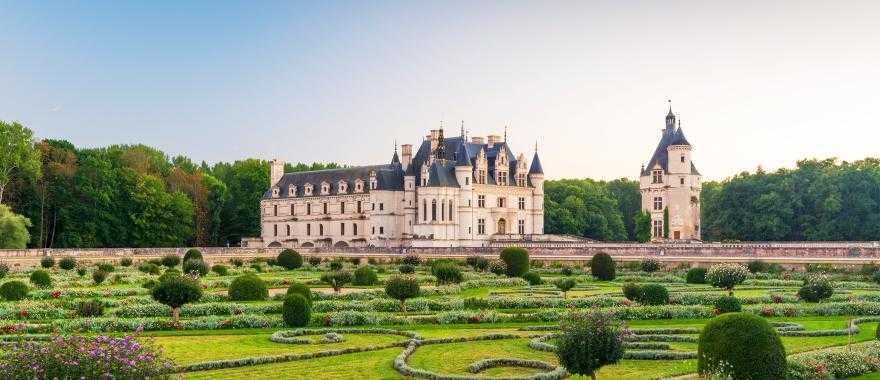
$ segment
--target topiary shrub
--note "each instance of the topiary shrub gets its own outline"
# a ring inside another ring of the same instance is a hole
[[[174,254],[171,254],[164,256],[161,261],[162,265],[171,268],[175,267],[179,265],[181,261],[179,256]]]
[[[385,293],[391,298],[400,301],[400,308],[402,312],[406,312],[405,300],[416,297],[420,294],[420,288],[417,279],[411,276],[393,276],[385,281]]]
[[[352,284],[358,286],[369,286],[374,285],[378,283],[378,277],[375,271],[371,268],[367,266],[363,266],[355,270],[353,275]]]
[[[124,257],[120,259],[120,265],[124,267],[130,267],[133,263],[133,259],[129,257]]]
[[[187,250],[182,259],[182,262],[185,263],[190,260],[196,259],[199,260],[203,260],[203,257],[201,251],[197,249],[193,248],[192,248],[188,250]]]
[[[187,274],[197,273],[200,276],[206,276],[209,270],[209,266],[201,259],[192,259],[186,260],[183,264],[183,272]]]
[[[631,301],[635,302],[639,302],[641,298],[642,286],[636,283],[628,282],[623,285],[622,290],[624,297]]]
[[[303,263],[303,259],[301,255],[296,251],[292,249],[283,249],[279,254],[276,260],[278,264],[288,270],[293,270],[302,267]]]
[[[31,273],[29,279],[32,284],[38,287],[44,288],[48,288],[52,286],[52,280],[49,273],[44,270],[36,270]]]
[[[76,268],[76,261],[75,257],[67,256],[60,259],[58,264],[60,269],[67,270],[71,270]]]
[[[55,266],[55,260],[53,257],[49,256],[45,256],[41,259],[40,263],[42,267],[47,269],[52,268]]]
[[[14,280],[6,282],[0,286],[0,297],[6,300],[11,301],[19,301],[23,299],[27,296],[29,290],[27,284],[21,281]]]
[[[640,263],[640,269],[645,272],[655,272],[661,269],[661,265],[660,262],[654,259],[649,258],[644,260]]]
[[[220,276],[224,276],[228,274],[228,268],[224,265],[220,264],[216,264],[211,267],[211,271],[215,273]]]
[[[614,319],[612,314],[597,311],[589,312],[574,312],[566,316],[560,323],[561,332],[558,339],[556,354],[560,364],[571,374],[590,376],[595,380],[597,371],[603,366],[617,363],[624,355],[624,338],[627,333],[625,325]]]
[[[798,291],[799,298],[808,302],[819,302],[832,296],[834,292],[833,286],[827,275],[810,275],[805,278],[803,286]]]
[[[507,247],[502,250],[500,254],[500,258],[505,264],[507,277],[520,277],[524,274],[529,271],[530,264],[528,251],[522,248],[516,247]]]
[[[669,303],[669,295],[666,287],[660,284],[652,283],[641,286],[641,296],[640,294],[639,302],[644,305],[664,305]]]
[[[535,272],[529,271],[530,272],[526,272],[522,277],[529,283],[529,285],[535,286],[533,285],[539,285],[543,284],[543,281],[539,274]]]
[[[771,266],[767,262],[760,260],[750,260],[746,266],[749,272],[754,273],[762,273],[769,272]]]
[[[554,284],[556,288],[563,292],[563,298],[567,300],[567,292],[576,286],[576,281],[571,278],[562,278],[555,281]]]
[[[342,262],[338,260],[334,260],[329,263],[328,266],[331,271],[338,271],[342,270],[343,266]]]
[[[109,273],[99,269],[95,270],[92,274],[92,278],[95,285],[99,285],[103,283],[106,279]]]
[[[171,274],[161,280],[157,285],[152,288],[151,293],[153,299],[172,308],[172,318],[176,324],[179,320],[180,308],[185,304],[198,301],[202,296],[202,288],[197,280],[184,276]]]
[[[739,299],[733,296],[721,296],[714,302],[714,306],[716,313],[720,314],[736,312],[740,312],[742,307]]]
[[[767,321],[756,315],[745,313],[728,313],[711,319],[704,327],[699,337],[698,350],[698,371],[700,375],[708,377],[717,376],[735,379],[786,379],[787,369],[785,349],[777,332]]]
[[[710,283],[712,286],[728,290],[729,295],[733,295],[733,290],[735,286],[743,282],[746,278],[749,272],[745,267],[739,264],[734,264],[726,263],[724,264],[717,264],[710,267],[707,272],[705,278],[707,283]]]
[[[694,267],[696,268],[691,268],[687,271],[686,278],[686,282],[692,284],[703,284],[706,282],[706,278],[707,269],[700,267]]]
[[[399,266],[398,271],[402,274],[411,274],[415,272],[415,268],[411,265],[407,264],[403,264]]]
[[[161,270],[159,266],[153,263],[145,262],[147,263],[143,263],[138,266],[138,270],[144,273],[149,274],[155,275],[160,274]]]
[[[96,266],[99,270],[106,272],[112,272],[116,269],[115,268],[112,264],[104,262],[103,262],[96,264]]]
[[[603,281],[612,281],[616,276],[616,265],[612,257],[606,253],[601,252],[596,254],[592,257],[590,262],[591,274],[596,278]]]
[[[293,294],[287,294],[282,305],[282,314],[285,325],[289,327],[302,327],[308,325],[311,319],[311,302],[301,295],[295,293]]]
[[[288,287],[286,294],[290,295],[291,294],[298,294],[302,296],[311,303],[312,299],[312,293],[310,289],[307,285],[301,283],[295,282]]]
[[[104,315],[104,307],[103,303],[97,300],[80,301],[76,307],[76,312],[79,317],[87,318],[88,317],[98,317]]]
[[[82,278],[83,277],[88,273],[87,269],[82,267],[80,267],[76,269],[76,271],[77,275]]]
[[[351,282],[352,278],[351,274],[346,271],[334,271],[323,273],[320,278],[322,282],[326,283],[332,287],[335,292],[339,292],[343,286]]]
[[[431,270],[432,274],[436,277],[438,284],[445,284],[460,283],[463,279],[463,275],[458,265],[453,262],[447,261],[438,261],[432,265]]]
[[[571,267],[565,266],[560,270],[560,274],[563,276],[571,276],[573,273],[573,271]]]
[[[507,272],[506,267],[506,266],[503,261],[498,260],[494,260],[489,264],[489,268],[488,268],[490,272],[496,275],[503,275]]]
[[[321,258],[317,256],[310,256],[309,258],[308,256],[308,261],[311,266],[315,267],[319,266],[321,262]]]
[[[235,278],[230,285],[228,290],[228,294],[231,300],[236,301],[245,301],[264,300],[268,298],[268,288],[265,282],[256,275],[251,273],[248,273]]]
[[[418,266],[421,262],[421,260],[419,256],[415,255],[407,255],[402,259],[402,263],[414,266]]]
[[[4,278],[9,272],[10,270],[9,266],[7,264],[0,262],[0,279]]]

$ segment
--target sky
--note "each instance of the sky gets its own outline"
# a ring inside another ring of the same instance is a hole
[[[880,156],[880,3],[876,1],[448,1],[356,2],[106,1],[0,1],[0,120],[19,120],[40,138],[66,139],[78,146],[142,143],[198,161],[232,161],[249,157],[297,162],[330,161],[356,165],[390,161],[395,142],[417,144],[443,121],[447,136],[458,135],[462,121],[470,136],[501,135],[507,125],[509,145],[530,158],[536,142],[547,178],[636,178],[658,143],[670,101],[693,148],[693,161],[707,180],[720,180],[747,170],[792,167],[798,159],[837,157],[846,161]]]

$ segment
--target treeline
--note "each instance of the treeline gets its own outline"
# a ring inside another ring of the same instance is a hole
[[[611,181],[597,181],[590,179],[569,179],[545,181],[545,234],[566,234],[606,241],[637,241],[635,218],[642,207],[638,182],[623,178]]]

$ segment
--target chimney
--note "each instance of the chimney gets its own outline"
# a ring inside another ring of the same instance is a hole
[[[401,163],[404,170],[408,168],[411,163],[412,157],[412,145],[410,144],[403,144],[401,147],[402,159]]]
[[[475,144],[484,144],[484,139],[481,137],[472,137],[472,143]]]
[[[491,135],[487,136],[487,148],[492,148],[496,143],[500,142],[500,137],[497,135]]]
[[[276,186],[281,179],[284,173],[284,162],[276,158],[270,161],[270,187]]]
[[[429,139],[431,146],[431,152],[433,155],[433,153],[437,148],[439,139],[440,131],[439,129],[434,129],[436,130],[431,130],[429,135],[426,137]]]

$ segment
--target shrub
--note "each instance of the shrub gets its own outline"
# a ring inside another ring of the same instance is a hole
[[[488,268],[489,264],[489,260],[484,257],[474,255],[476,256],[469,256],[466,260],[466,264],[471,267],[476,271],[484,271]]]
[[[312,293],[310,289],[307,285],[301,283],[295,282],[288,287],[286,294],[289,295],[294,294],[298,294],[304,297],[307,301],[312,302]]]
[[[615,263],[612,257],[606,253],[602,252],[596,254],[592,257],[590,262],[591,274],[597,279],[605,281],[612,281],[616,276],[616,272]]]
[[[644,305],[664,305],[669,303],[669,295],[665,286],[655,283],[649,283],[641,286],[641,295],[639,299],[639,302]]]
[[[655,272],[659,270],[660,270],[661,266],[660,262],[654,259],[644,259],[640,264],[640,269],[645,272]]]
[[[144,273],[149,274],[155,275],[159,274],[161,270],[157,264],[146,262],[144,263],[143,263],[138,266],[138,270]]]
[[[80,267],[78,268],[77,268],[76,272],[79,277],[84,277],[88,272],[86,268]]]
[[[97,300],[90,300],[86,301],[82,301],[77,304],[76,311],[77,315],[84,318],[93,317],[98,317],[104,315],[104,307],[103,303]]]
[[[871,278],[875,283],[880,284],[880,270],[879,270],[875,272],[874,273],[871,277]]]
[[[631,301],[638,302],[641,298],[642,286],[636,283],[628,282],[623,285],[622,290],[625,298]]]
[[[228,294],[231,300],[236,301],[243,301],[264,300],[268,298],[268,288],[266,283],[256,275],[251,273],[248,273],[235,278],[231,283],[228,290]]]
[[[411,265],[407,264],[401,264],[398,269],[401,274],[411,274],[415,272],[415,268]]]
[[[570,276],[573,274],[573,270],[570,267],[566,266],[560,270],[560,274],[564,276]]]
[[[323,273],[320,278],[322,282],[329,284],[333,288],[335,292],[339,292],[343,286],[351,282],[352,278],[351,274],[346,271],[334,271]]]
[[[146,289],[151,289],[155,287],[159,283],[157,280],[153,279],[148,279],[144,281],[141,286]]]
[[[171,275],[160,281],[151,291],[152,298],[157,301],[172,308],[172,318],[176,324],[179,320],[180,308],[186,304],[198,301],[202,296],[202,289],[198,281],[185,276],[175,275]]]
[[[506,273],[508,277],[520,277],[524,274],[529,271],[530,264],[528,251],[522,248],[516,247],[507,247],[502,250],[500,254],[500,259],[505,263],[506,269]]]
[[[303,265],[303,259],[301,255],[296,251],[292,249],[284,249],[279,254],[276,259],[279,265],[283,267],[288,270],[293,270],[299,268]]]
[[[812,275],[806,277],[804,280],[804,284],[799,290],[797,294],[803,300],[809,302],[818,302],[831,297],[834,291],[832,284],[828,277],[825,275]]]
[[[129,257],[124,257],[120,259],[120,265],[124,267],[130,267],[133,263],[133,259]]]
[[[8,281],[1,285],[0,286],[0,295],[4,299],[10,301],[19,301],[23,299],[27,296],[29,290],[27,284],[20,281],[14,280],[12,281]]]
[[[201,259],[190,259],[183,262],[183,271],[188,274],[192,273],[196,273],[200,276],[204,276],[208,274],[209,269],[208,265]]]
[[[496,275],[503,275],[507,272],[506,265],[502,262],[498,260],[495,260],[490,263],[488,268],[490,272]]]
[[[260,273],[263,271],[263,267],[261,263],[257,262],[250,264],[250,268],[254,270],[256,272]]]
[[[528,281],[529,285],[539,285],[543,284],[543,281],[539,274],[535,272],[530,271],[525,273],[522,277],[527,281]]]
[[[9,266],[7,264],[0,262],[0,279],[4,278],[9,272],[10,270]]]
[[[463,279],[462,273],[458,266],[454,262],[446,261],[440,261],[431,266],[431,273],[437,278],[437,284],[443,284],[460,283]]]
[[[55,266],[55,260],[53,257],[49,256],[44,256],[40,261],[40,263],[42,267],[47,269],[52,268]]]
[[[276,258],[269,258],[265,260],[266,265],[270,267],[279,265]],[[256,261],[255,264],[257,263]]]
[[[197,249],[193,248],[187,250],[184,255],[181,262],[185,263],[190,260],[196,259],[201,260],[203,260],[203,257],[201,251]]]
[[[686,282],[692,284],[704,284],[706,281],[706,277],[707,269],[700,267],[691,268],[687,271],[686,278]]]
[[[563,298],[567,298],[567,292],[576,286],[576,281],[571,278],[562,278],[555,281],[554,284],[559,290],[563,292]]]
[[[769,264],[767,262],[760,260],[752,260],[748,262],[746,266],[749,272],[754,273],[761,273],[768,272],[770,268]]]
[[[371,268],[367,266],[363,266],[355,270],[352,282],[354,285],[361,286],[369,286],[374,285],[378,283],[378,277],[375,271]]]
[[[407,255],[402,259],[402,263],[414,266],[418,266],[421,262],[421,258],[416,255]]]
[[[230,259],[230,261],[231,264],[236,267],[242,267],[244,263],[244,262],[242,259],[238,258],[234,258]]]
[[[75,268],[76,266],[76,261],[75,257],[68,256],[61,258],[59,261],[59,268],[63,269],[64,270],[71,270]]]
[[[116,269],[113,265],[109,263],[101,262],[96,265],[97,268],[102,271],[107,272],[112,272]]]
[[[175,267],[179,265],[181,261],[179,256],[174,254],[171,254],[164,256],[161,261],[162,265],[171,268]]]
[[[623,356],[624,350],[624,337],[627,333],[625,326],[614,318],[611,314],[595,311],[586,313],[574,312],[565,317],[560,323],[561,332],[559,336],[556,352],[559,362],[569,372],[573,374],[595,377],[595,372],[605,365],[617,363]]]
[[[391,298],[400,301],[400,308],[402,312],[406,312],[405,302],[407,299],[417,297],[420,292],[420,288],[416,278],[409,276],[394,276],[385,281],[385,293]]]
[[[362,260],[360,257],[352,257],[348,259],[349,262],[356,266],[360,265]]]
[[[31,273],[30,278],[30,282],[34,285],[38,287],[44,288],[48,288],[52,286],[52,280],[48,272],[44,270],[36,270]]]
[[[228,274],[228,268],[224,265],[220,264],[216,264],[211,267],[211,270],[215,273],[220,276],[224,276]]]
[[[311,302],[301,295],[296,293],[286,295],[282,307],[282,314],[285,325],[289,327],[302,327],[308,325],[311,319]]]
[[[331,261],[328,266],[331,271],[339,271],[343,268],[343,264],[342,262],[338,260],[333,260],[335,261]]]
[[[182,272],[176,269],[172,268],[167,268],[164,273],[157,278],[159,282],[163,281],[167,278],[175,276],[181,276]]]
[[[727,264],[717,264],[710,267],[707,272],[705,278],[712,286],[728,290],[729,294],[732,295],[734,287],[744,281],[749,271],[744,266],[737,264]]]
[[[718,314],[730,313],[735,312],[740,312],[742,308],[741,303],[739,299],[733,296],[722,296],[715,300],[714,305],[715,309]]]
[[[735,379],[785,379],[787,375],[787,368],[785,350],[781,340],[775,329],[761,317],[746,313],[728,313],[714,318],[706,324],[699,337],[698,350],[698,371],[700,375],[707,376],[718,375]]]
[[[308,256],[308,261],[311,266],[315,267],[319,266],[321,262],[321,258],[317,256],[310,256],[309,258]]]
[[[95,285],[99,285],[105,281],[109,273],[99,269],[95,270],[92,274],[92,278]]]

